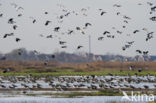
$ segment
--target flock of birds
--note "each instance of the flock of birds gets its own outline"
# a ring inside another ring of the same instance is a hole
[[[22,17],[24,12],[24,8],[19,5],[15,3],[11,3],[10,5],[15,9],[18,15],[17,16],[17,17],[10,17],[8,20],[8,24],[12,26],[13,30],[13,32],[4,34],[3,37],[5,39],[11,36],[15,36],[15,35],[14,31],[18,30],[19,25],[17,25],[17,18],[21,18]],[[54,27],[53,30],[56,33],[60,32],[63,34],[71,35],[78,31],[82,34],[84,35],[87,34],[85,31],[87,29],[91,26],[95,26],[92,23],[86,22],[83,27],[78,27],[80,26],[75,27],[75,29],[66,31],[68,32],[61,32],[62,27],[60,26]],[[67,10],[64,5],[60,4],[57,4],[58,7],[60,7],[63,13],[60,16],[60,14],[56,17],[59,24],[63,23],[64,19],[69,17],[71,15],[77,15],[81,14],[75,11]],[[124,19],[123,22],[124,22],[123,29],[126,29],[128,25],[131,21],[133,18],[130,17],[126,15],[124,15],[120,12],[115,13],[117,14],[115,15],[120,16]],[[136,34],[141,31],[145,31],[147,35],[145,39],[146,43],[147,42],[153,38],[154,32],[149,32],[147,28],[143,28],[142,30],[135,30],[131,33]],[[104,39],[104,38],[108,38],[113,39],[117,36],[113,34],[112,35],[111,31],[107,31],[107,30],[103,32],[103,35],[97,38],[100,41]],[[151,2],[147,2],[147,6],[148,4],[150,7],[149,14],[154,14],[156,10],[156,6]],[[123,51],[127,50],[129,48],[133,45],[134,45],[135,41],[127,41],[125,45],[122,48]],[[58,43],[60,44],[61,48],[67,48],[67,41],[58,40],[60,41]],[[107,15],[108,12],[102,9],[99,9],[99,15],[103,16]],[[139,50],[139,48],[136,52],[143,55],[148,55],[149,51]],[[30,16],[30,21],[35,25],[39,20],[32,16]],[[55,35],[49,35],[39,34],[40,37],[53,38],[57,36]],[[84,16],[88,16],[86,12],[90,7],[86,8],[82,8],[81,11],[83,15]],[[52,22],[52,20],[45,20],[44,26],[49,27]],[[116,30],[116,33],[119,34],[123,34],[124,32],[120,30],[118,30],[114,27],[111,28],[114,30]],[[156,20],[156,16],[152,16],[148,19],[155,22]],[[113,7],[116,8],[120,8],[123,6],[119,4],[114,4]],[[2,13],[0,10],[0,18],[5,18],[5,13]],[[15,41],[19,43],[22,39],[16,36]],[[81,45],[79,45],[75,48],[80,49],[84,47],[85,46]],[[18,53],[20,56],[22,53],[22,51],[20,49]],[[47,11],[43,14],[47,15],[50,13]],[[138,6],[142,5],[144,4],[139,3]],[[127,34],[127,36],[130,36],[132,34]],[[34,51],[36,53],[40,53],[35,50]],[[1,58],[1,60],[4,60],[6,58]],[[0,8],[2,5],[3,4],[0,4]],[[60,36],[59,39],[61,39]],[[53,55],[52,57],[54,57]]]
[[[136,89],[143,90],[152,89],[156,89],[156,85],[155,80],[156,82],[156,77],[147,75],[148,76],[136,76],[138,75],[132,76],[109,76],[98,76],[92,75],[90,76],[61,76],[57,77],[51,76],[44,77],[28,76],[1,76],[0,79],[0,89],[7,89],[5,90],[13,89],[17,90],[20,89],[25,90],[22,92],[26,93],[26,90],[45,89],[52,89],[58,91],[62,91],[70,89],[76,89],[74,90],[81,89],[97,90],[102,89],[131,89],[135,90]]]

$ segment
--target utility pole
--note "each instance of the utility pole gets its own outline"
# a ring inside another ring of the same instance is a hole
[[[92,58],[90,58],[91,54],[91,36],[89,34],[89,54],[87,55],[89,55],[88,59],[90,59],[88,61],[92,61],[90,60]]]

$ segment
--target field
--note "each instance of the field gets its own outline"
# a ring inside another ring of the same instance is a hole
[[[137,75],[148,75],[148,74],[152,75],[156,75],[156,62],[123,62],[125,63],[119,62],[99,62],[81,63],[66,63],[52,62],[48,62],[45,66],[44,62],[37,61],[39,62],[33,61],[26,62],[8,61],[1,61],[0,64],[0,75],[37,75],[41,76],[50,75],[56,76],[65,75]],[[9,71],[7,73],[3,73],[4,70],[8,69],[9,67]],[[129,70],[130,65],[131,66],[133,66],[132,70]],[[140,72],[137,71],[141,68],[143,70]]]

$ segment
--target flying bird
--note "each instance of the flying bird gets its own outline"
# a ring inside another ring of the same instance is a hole
[[[21,12],[19,15],[18,13],[18,17],[21,17],[22,16]]]
[[[102,11],[100,15],[102,16],[107,12],[104,11]]]
[[[104,31],[103,35],[107,34],[111,34],[110,33],[109,31]]]
[[[1,13],[0,16],[1,17],[4,15]]]
[[[117,7],[121,7],[121,5],[115,4],[112,6]]]
[[[7,36],[13,36],[14,34],[15,33],[11,33],[10,34],[6,34],[2,37],[4,38],[7,38]]]
[[[68,34],[71,34],[75,31],[72,30],[68,30]]]
[[[80,27],[76,27],[76,30],[81,30]]]
[[[53,38],[52,35],[49,35],[45,38]]]
[[[85,27],[92,26],[92,24],[91,23],[87,23],[86,22]]]
[[[101,40],[105,37],[98,37],[98,40]]]
[[[32,24],[36,23],[36,19],[32,18],[34,17],[28,17],[33,20],[32,22],[34,23]]]
[[[55,27],[54,30],[56,32],[58,32],[60,28],[61,27]]]
[[[48,12],[46,12],[43,14],[48,14]]]
[[[19,42],[21,39],[20,38],[16,38],[16,42]]]
[[[60,46],[61,45],[63,45],[67,42],[63,41],[59,41]]]
[[[13,25],[13,29],[16,30],[18,26],[17,25]]]
[[[134,42],[135,41],[130,41],[132,42],[126,42],[131,45],[134,43]]]
[[[22,7],[18,7],[16,10],[16,11],[23,10],[25,9]]]
[[[67,48],[67,46],[61,46],[61,48]]]
[[[152,7],[151,6],[151,11],[154,11],[152,12],[156,11],[156,6]]]
[[[147,2],[147,4],[149,4],[151,6],[154,4],[150,2]]]
[[[80,45],[76,48],[79,49],[83,47],[83,46]]]
[[[45,26],[48,26],[50,22],[51,24],[51,21],[47,20],[45,24]]]
[[[136,52],[139,52],[137,53],[142,54],[142,51],[140,50],[136,50]]]
[[[11,17],[8,21],[9,24],[11,24],[15,23],[14,19],[12,18]]]
[[[123,16],[123,18],[128,19],[130,20],[131,18],[127,16]]]
[[[136,34],[135,33],[139,32],[139,30],[136,30],[132,33]]]
[[[149,20],[156,21],[156,16],[154,16],[150,18],[151,19]]]
[[[118,15],[121,13],[119,12],[115,13]]]

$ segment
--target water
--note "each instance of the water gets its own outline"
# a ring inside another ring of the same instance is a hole
[[[108,103],[112,101],[124,102],[122,101],[121,100],[121,96],[94,96],[90,97],[86,96],[88,97],[78,98],[58,98],[42,97],[32,97],[24,96],[21,96],[17,97],[10,97],[0,98],[0,103]]]

